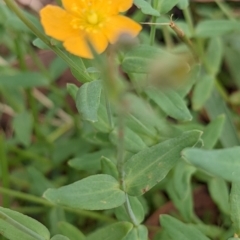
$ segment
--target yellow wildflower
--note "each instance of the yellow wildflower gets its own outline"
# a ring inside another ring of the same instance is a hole
[[[48,5],[40,11],[41,22],[47,35],[48,35],[58,40],[63,42],[64,47],[70,52],[76,55],[86,58],[92,58],[91,52],[86,41],[87,38],[98,53],[101,53],[105,50],[109,43],[115,43],[121,34],[126,33],[134,37],[138,34],[141,29],[140,25],[129,18],[119,14],[119,12],[123,12],[129,9],[133,5],[132,0],[62,0],[64,9],[58,6]]]

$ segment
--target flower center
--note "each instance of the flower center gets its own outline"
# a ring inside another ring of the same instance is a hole
[[[87,15],[87,22],[90,24],[95,25],[99,22],[99,18],[96,12],[92,11]]]

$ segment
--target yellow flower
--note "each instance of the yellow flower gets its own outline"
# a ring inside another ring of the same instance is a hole
[[[98,53],[101,53],[105,50],[109,43],[115,43],[121,34],[126,33],[134,37],[138,34],[141,29],[140,25],[129,18],[119,14],[119,12],[123,12],[129,9],[132,5],[132,0],[62,0],[64,9],[57,6],[48,5],[40,11],[41,22],[47,35],[48,35],[58,40],[63,42],[64,47],[70,52],[76,55],[86,58],[92,58],[91,52],[86,41],[87,38]]]

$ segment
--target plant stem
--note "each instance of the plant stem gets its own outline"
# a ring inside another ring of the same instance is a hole
[[[88,82],[92,80],[91,78],[86,72],[83,66],[85,66],[84,65],[81,59],[82,58],[79,58],[79,62],[82,62],[81,66],[81,67],[76,63],[69,57],[59,48],[58,47],[51,44],[51,42],[46,35],[41,32],[32,22],[28,20],[23,13],[16,4],[13,0],[4,0],[4,1],[10,10],[11,9],[26,26],[40,39],[47,45],[61,58],[72,68],[76,70],[81,77],[81,80],[84,82]]]
[[[120,186],[123,190],[125,190],[124,179],[124,172],[123,168],[124,162],[124,120],[123,113],[122,109],[119,113],[118,120],[118,138],[117,155],[117,166],[119,174]]]
[[[34,239],[39,240],[45,240],[45,238],[36,233],[30,229],[21,224],[13,219],[9,217],[4,213],[0,211],[0,219],[1,219],[6,222],[23,232],[24,232],[28,235],[33,237]]]
[[[184,17],[189,27],[191,33],[193,34],[194,32],[194,26],[191,13],[188,7],[184,9],[183,10]]]
[[[106,108],[108,119],[109,125],[111,130],[112,128],[113,130],[114,125],[113,127],[112,114],[110,103],[107,95],[105,91],[104,92],[105,98]]]
[[[3,187],[4,187],[8,189],[10,185],[9,173],[7,157],[6,155],[5,140],[4,134],[0,132],[0,162],[2,177],[2,183]],[[3,207],[7,207],[6,208],[10,206],[10,201],[8,196],[3,196],[3,200],[2,198],[3,203]]]
[[[128,194],[126,192],[126,203],[125,201],[124,205],[129,217],[130,217],[131,221],[132,222],[134,226],[138,226],[139,225],[137,221],[133,211],[130,203]]]
[[[154,45],[156,32],[156,25],[154,23],[156,23],[157,19],[157,17],[156,16],[152,16],[151,21],[151,23],[153,23],[151,26],[150,31],[150,44],[151,46]],[[157,5],[158,1],[156,0],[152,0],[153,3],[152,4],[154,9],[157,9]]]
[[[163,25],[162,30],[164,41],[168,50],[170,50],[174,45],[171,35],[168,29],[168,26],[164,26]]]
[[[231,20],[237,21],[236,20],[233,15],[231,11],[227,5],[223,2],[218,0],[215,0],[215,2],[225,15]]]
[[[60,137],[67,132],[74,126],[74,122],[72,121],[70,122],[65,124],[58,128],[53,132],[51,134],[47,136],[47,140],[51,143],[52,143]]]
[[[29,151],[25,150],[19,148],[14,146],[10,146],[9,149],[11,151],[26,159],[26,158],[30,160],[34,160],[37,161],[43,165],[49,166],[51,164],[51,160]]]
[[[121,103],[120,108],[121,108],[119,112],[118,121],[119,126],[118,127],[118,148],[117,161],[117,165],[119,176],[120,188],[125,192],[126,200],[124,204],[124,206],[128,215],[130,218],[134,226],[138,226],[138,224],[135,216],[131,207],[128,195],[126,192],[126,189],[124,179],[125,175],[124,168],[124,110],[122,105]]]

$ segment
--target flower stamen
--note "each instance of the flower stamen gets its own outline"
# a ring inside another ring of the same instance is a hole
[[[92,25],[96,25],[99,21],[99,18],[97,13],[93,11],[91,12],[87,15],[87,22]]]

